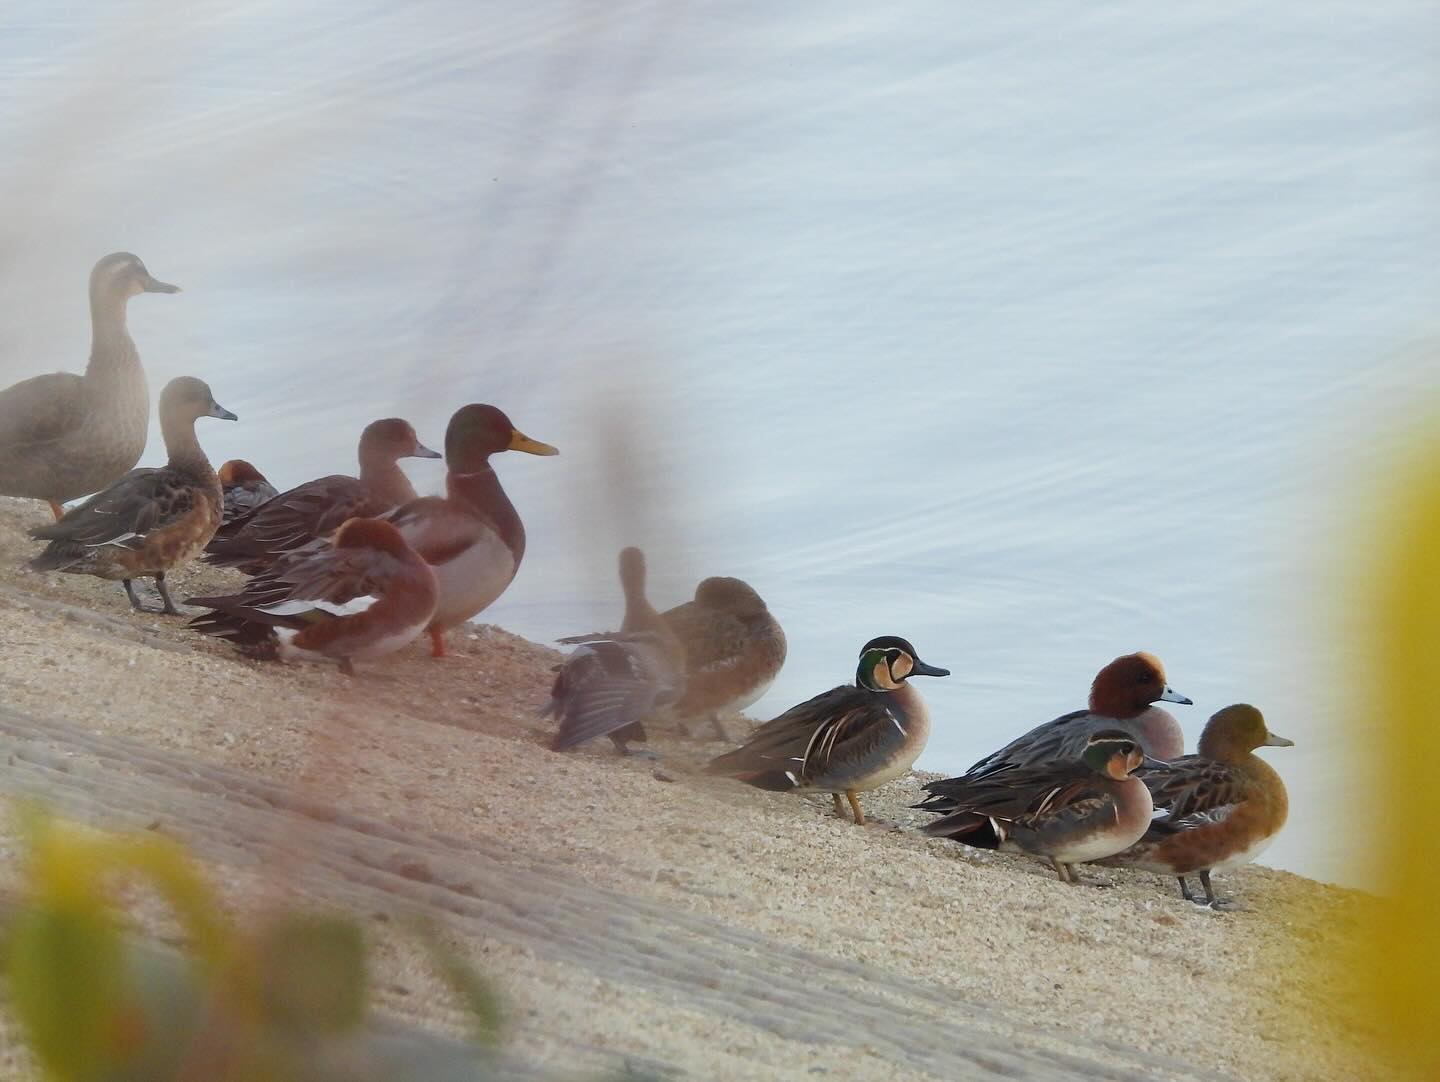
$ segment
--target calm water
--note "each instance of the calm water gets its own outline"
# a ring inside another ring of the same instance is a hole
[[[1291,782],[1292,824],[1266,860],[1324,878],[1358,878],[1341,860],[1361,800],[1340,735],[1377,726],[1339,679],[1363,654],[1335,561],[1366,523],[1371,486],[1417,409],[1437,394],[1437,8],[1425,2],[1228,5],[1181,11],[1145,4],[984,6],[799,3],[78,3],[12,0],[0,21],[1,377],[83,365],[88,344],[85,273],[101,253],[130,248],[185,294],[135,300],[130,319],[155,386],[177,373],[203,375],[242,422],[201,433],[214,458],[246,456],[282,485],[351,466],[358,428],[378,415],[405,414],[436,447],[456,405],[491,400],[563,457],[507,456],[497,464],[531,532],[521,577],[486,618],[540,640],[617,620],[614,550],[633,541],[650,551],[656,603],[679,602],[706,573],[743,575],[765,595],[790,634],[791,662],[760,710],[773,712],[851,676],[856,649],[873,634],[902,633],[954,677],[925,684],[938,724],[921,766],[957,770],[1022,728],[1082,704],[1093,671],[1118,652],[1153,649],[1197,707],[1176,709],[1192,739],[1215,707],[1249,699],[1298,747],[1266,754]],[[417,462],[417,486],[436,489],[442,471]]]

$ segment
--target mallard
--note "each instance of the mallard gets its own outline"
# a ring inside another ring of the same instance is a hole
[[[666,611],[662,617],[683,644],[686,657],[686,690],[672,712],[681,719],[707,716],[720,740],[729,740],[720,720],[722,715],[738,713],[761,698],[777,678],[786,658],[787,644],[783,630],[756,591],[739,578],[713,577],[703,580],[696,589],[694,599]]]
[[[224,462],[217,472],[222,486],[223,498],[223,513],[222,526],[241,516],[249,513],[278,494],[273,485],[250,463],[244,460],[235,459]]]
[[[440,458],[439,454],[420,443],[412,424],[398,417],[374,421],[362,431],[358,451],[360,476],[330,475],[304,483],[280,494],[223,527],[209,544],[205,561],[216,566],[237,568],[251,574],[259,574],[284,554],[330,536],[348,518],[378,516],[416,498],[414,488],[396,463],[401,457]]]
[[[200,554],[222,520],[222,495],[219,480],[195,437],[194,422],[202,416],[235,421],[235,415],[217,404],[207,384],[191,376],[172,379],[161,393],[159,411],[168,460],[165,467],[136,469],[65,514],[58,522],[30,530],[31,536],[50,543],[29,565],[32,570],[52,570],[121,580],[134,610],[154,612],[141,604],[132,586],[133,577],[154,576],[166,614],[179,615],[165,585],[165,574]]]
[[[1197,754],[1180,757],[1145,774],[1155,805],[1168,813],[1153,820],[1136,844],[1100,863],[1176,876],[1183,899],[1197,903],[1185,877],[1197,873],[1205,894],[1204,903],[1221,910],[1230,903],[1216,898],[1209,873],[1237,867],[1255,860],[1284,827],[1288,813],[1288,795],[1278,772],[1252,752],[1258,747],[1293,747],[1293,741],[1270,732],[1261,711],[1246,703],[1225,707],[1210,718],[1200,738]]]
[[[420,497],[378,517],[393,524],[412,547],[431,565],[437,580],[437,608],[428,629],[434,657],[445,656],[443,632],[477,615],[503,593],[518,571],[525,547],[525,532],[518,514],[506,495],[489,461],[493,454],[508,450],[546,456],[559,454],[554,447],[529,438],[517,430],[503,412],[492,405],[474,404],[460,408],[452,417],[446,431],[447,497]],[[256,600],[283,599],[285,587],[276,585],[267,593],[268,572],[249,587]],[[311,542],[303,551],[317,549],[321,542]]]
[[[760,726],[741,747],[712,759],[705,772],[730,776],[771,791],[831,792],[836,814],[843,816],[840,794],[847,798],[856,824],[866,823],[856,793],[872,790],[907,772],[923,749],[929,734],[929,713],[921,696],[909,683],[910,676],[948,676],[950,671],[924,663],[908,640],[890,635],[873,639],[862,648],[854,685],[842,685],[800,704]]]
[[[602,735],[609,736],[619,753],[626,754],[628,741],[645,741],[644,719],[677,701],[685,688],[685,652],[680,640],[647,600],[645,585],[645,563],[642,551],[631,546],[620,553],[619,572],[625,599],[625,613],[619,634],[575,636],[558,641],[579,646],[559,668],[544,715],[559,717],[560,725],[551,747],[559,752]]]
[[[1154,811],[1149,790],[1142,779],[1132,776],[1146,758],[1137,740],[1125,730],[1109,729],[1088,734],[1078,760],[1023,767],[977,779],[951,790],[952,810],[922,829],[928,835],[953,839],[974,847],[1017,852],[1048,858],[1061,882],[1078,883],[1073,864],[1102,858],[1126,849],[1144,834]]]
[[[1160,701],[1191,705],[1191,700],[1170,688],[1158,657],[1141,652],[1116,658],[1099,671],[1090,690],[1089,709],[1071,712],[1038,726],[971,766],[963,776],[934,782],[924,787],[929,795],[920,808],[941,813],[951,810],[950,789],[966,790],[970,784],[989,775],[1016,769],[1077,760],[1093,732],[1118,729],[1131,735],[1147,754],[1159,759],[1170,759],[1183,753],[1183,733],[1172,714],[1152,704]]]
[[[141,360],[126,327],[127,300],[141,292],[176,293],[180,288],[154,279],[137,256],[122,252],[104,256],[92,270],[89,283],[93,346],[84,376],[60,372],[31,377],[0,392],[0,494],[46,500],[57,520],[64,514],[62,504],[110,485],[135,466],[144,450],[148,435],[149,393]]]
[[[395,652],[421,635],[434,615],[437,588],[432,570],[391,524],[377,519],[348,519],[334,535],[333,545],[291,556],[277,563],[265,585],[267,597],[259,602],[247,589],[233,595],[188,598],[188,603],[213,610],[191,620],[189,625],[204,634],[229,639],[249,656],[278,659],[337,660],[342,672],[353,675],[352,661],[373,659]],[[283,600],[274,601],[273,585],[282,584],[288,589]]]

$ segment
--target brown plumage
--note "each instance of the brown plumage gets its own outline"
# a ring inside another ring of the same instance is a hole
[[[729,739],[720,722],[721,716],[740,712],[758,700],[771,686],[784,664],[788,647],[784,632],[757,592],[740,578],[710,577],[698,584],[694,599],[666,611],[662,617],[682,643],[686,654],[686,691],[672,712],[681,719],[708,717],[720,739]]]
[[[219,480],[195,437],[194,421],[205,416],[234,420],[235,416],[219,406],[204,381],[184,376],[169,382],[160,396],[160,417],[168,458],[165,468],[135,470],[65,514],[54,524],[33,529],[30,536],[51,542],[29,565],[34,570],[56,570],[122,581],[133,608],[146,612],[133,591],[132,578],[154,576],[166,613],[179,615],[165,585],[165,573],[199,555],[222,520],[222,495]]]
[[[222,486],[224,503],[222,525],[254,510],[278,494],[273,485],[248,461],[235,459],[224,462],[217,472]]]
[[[414,489],[396,462],[403,457],[440,458],[439,454],[420,443],[413,427],[404,419],[388,418],[367,424],[358,444],[360,476],[331,475],[301,484],[278,495],[225,525],[208,546],[205,562],[218,566],[237,568],[249,574],[260,574],[284,554],[331,535],[347,519],[375,517],[416,498]]]
[[[1270,732],[1260,711],[1249,704],[1236,704],[1218,711],[1207,723],[1195,755],[1183,756],[1145,774],[1157,807],[1167,809],[1167,814],[1154,820],[1142,838],[1128,849],[1101,863],[1172,875],[1178,878],[1182,897],[1195,902],[1185,877],[1198,873],[1208,904],[1217,909],[1227,904],[1215,896],[1209,873],[1236,867],[1254,860],[1283,828],[1288,816],[1288,796],[1282,780],[1270,765],[1253,753],[1261,746],[1291,746],[1293,742]]]
[[[0,494],[47,500],[57,520],[64,514],[60,504],[97,491],[119,479],[138,462],[148,438],[149,392],[139,355],[125,325],[128,299],[143,292],[176,293],[180,288],[154,279],[136,255],[120,252],[100,259],[90,274],[89,290],[93,346],[84,376],[60,372],[31,377],[0,392]]]

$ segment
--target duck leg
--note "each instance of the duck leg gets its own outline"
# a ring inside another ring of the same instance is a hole
[[[58,521],[64,516],[65,510],[62,504],[52,499],[47,501],[51,510],[55,520]]]
[[[1206,893],[1206,904],[1212,909],[1218,911],[1242,911],[1247,908],[1242,904],[1231,899],[1218,897],[1215,893],[1211,883],[1209,870],[1199,872],[1199,877]]]
[[[350,658],[340,658],[339,667],[339,671],[346,676],[355,677],[356,671]]]
[[[845,795],[853,813],[855,824],[863,826],[866,822],[865,816],[858,801],[855,790],[846,790]]]
[[[161,610],[164,614],[180,616],[184,614],[174,604],[165,582],[165,575],[162,571],[155,576],[157,589],[163,602],[163,606]]]
[[[1182,899],[1196,904],[1197,900],[1191,891],[1185,876],[1178,876]]]
[[[443,658],[447,656],[445,646],[443,629],[431,627],[428,632],[432,646],[432,657],[437,658]]]
[[[730,739],[726,730],[721,722],[718,712],[710,714],[710,721],[718,740],[722,742],[729,743]]]
[[[1072,883],[1070,866],[1051,857],[1050,861],[1059,881],[1063,883]]]

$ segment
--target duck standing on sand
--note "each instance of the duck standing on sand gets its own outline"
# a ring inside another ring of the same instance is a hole
[[[729,740],[720,720],[722,715],[738,713],[761,698],[777,678],[786,658],[787,644],[783,630],[757,592],[743,580],[727,577],[710,577],[699,583],[693,600],[666,611],[662,616],[684,647],[686,659],[686,691],[672,711],[678,718],[708,717],[719,739]]]
[[[1271,733],[1260,710],[1247,704],[1236,704],[1220,710],[1208,721],[1198,744],[1198,754],[1178,758],[1144,776],[1157,807],[1167,809],[1167,814],[1152,821],[1144,835],[1133,846],[1099,863],[1176,876],[1183,898],[1196,903],[1185,877],[1197,873],[1205,893],[1204,904],[1220,910],[1233,904],[1217,898],[1209,878],[1212,871],[1231,869],[1253,861],[1282,830],[1288,815],[1288,794],[1277,772],[1252,752],[1258,747],[1293,747],[1292,740]]]
[[[149,394],[143,367],[126,325],[127,300],[141,292],[176,293],[180,288],[154,279],[137,256],[122,252],[104,256],[91,271],[89,286],[93,346],[84,376],[60,372],[31,377],[0,392],[0,494],[46,500],[57,520],[64,514],[63,503],[98,491],[132,470],[143,452],[148,437]]]
[[[440,458],[439,454],[420,443],[412,425],[401,418],[386,418],[367,425],[358,441],[360,476],[330,475],[306,482],[264,502],[248,514],[237,517],[222,528],[208,546],[205,562],[216,566],[236,568],[250,574],[260,574],[285,554],[330,536],[348,518],[378,516],[416,498],[414,488],[396,463],[401,457]]]
[[[222,486],[223,498],[223,515],[222,526],[241,516],[251,512],[278,494],[273,485],[247,460],[227,460],[217,471]]]
[[[418,637],[431,622],[437,600],[434,573],[391,524],[377,519],[349,519],[336,533],[332,545],[288,557],[273,570],[265,585],[268,598],[259,604],[246,588],[236,595],[189,598],[187,604],[210,607],[211,611],[191,620],[189,625],[204,634],[231,640],[248,656],[276,659],[337,660],[343,673],[354,675],[353,660],[376,658],[395,652]],[[278,601],[273,598],[273,585],[284,584],[286,595]]]
[[[70,511],[54,524],[33,528],[30,536],[50,543],[28,566],[33,570],[52,570],[122,581],[132,607],[138,611],[157,611],[143,607],[133,591],[132,578],[154,576],[166,614],[180,615],[165,586],[165,574],[199,555],[220,524],[223,500],[219,480],[195,437],[194,422],[202,416],[235,421],[235,415],[217,405],[207,384],[191,376],[171,379],[162,392],[158,409],[169,462],[162,468],[135,469]]]
[[[481,403],[464,406],[452,416],[446,431],[447,497],[420,497],[378,517],[395,525],[408,544],[431,566],[437,581],[437,606],[429,628],[433,656],[445,657],[443,632],[480,613],[503,593],[517,573],[525,548],[525,529],[489,462],[492,455],[509,450],[544,456],[559,454],[555,448],[521,434],[499,408]],[[268,571],[246,590],[256,602],[284,600],[288,587],[272,580]],[[296,552],[317,551],[323,542],[314,541]]]
[[[1173,715],[1154,704],[1163,701],[1189,705],[1192,701],[1169,687],[1162,664],[1153,654],[1141,652],[1115,658],[1098,673],[1091,687],[1088,709],[1066,714],[1038,726],[971,766],[963,776],[930,783],[924,787],[929,796],[917,807],[943,814],[955,808],[948,795],[953,788],[963,791],[979,779],[1016,769],[1042,766],[1052,763],[1072,763],[1079,759],[1091,735],[1102,730],[1125,731],[1140,744],[1145,754],[1166,760],[1183,754],[1184,735]]]
[[[558,641],[579,645],[558,670],[549,702],[541,714],[559,717],[560,727],[552,743],[552,750],[562,751],[605,734],[621,754],[628,754],[627,742],[647,740],[642,720],[679,699],[685,688],[685,651],[679,639],[646,598],[644,555],[638,548],[628,547],[619,554],[619,572],[625,598],[625,613],[620,633],[569,637]]]
[[[864,825],[865,817],[855,794],[874,789],[906,773],[925,746],[929,732],[929,712],[921,696],[909,683],[910,676],[948,676],[950,671],[923,663],[908,640],[890,635],[873,639],[862,648],[854,685],[842,685],[798,705],[759,727],[745,744],[710,761],[706,773],[726,775],[770,791],[831,791],[836,814],[843,816],[842,792],[848,801],[856,824]]]
[[[1023,853],[1048,858],[1061,882],[1078,883],[1073,864],[1107,857],[1128,848],[1145,833],[1154,810],[1148,787],[1132,773],[1142,765],[1145,755],[1137,740],[1127,731],[1112,729],[1089,734],[1078,762],[1057,762],[996,773],[950,789],[952,808],[946,815],[922,828],[927,835],[951,838],[973,847]]]

